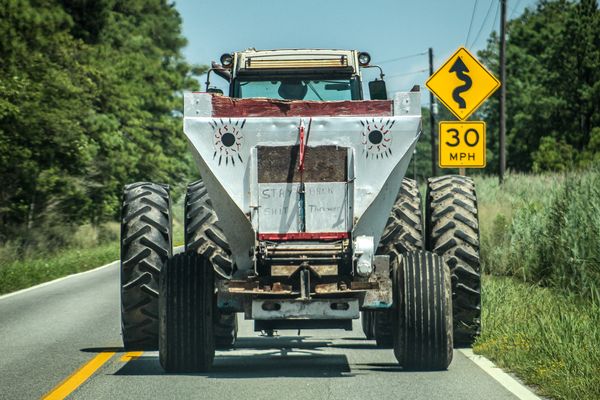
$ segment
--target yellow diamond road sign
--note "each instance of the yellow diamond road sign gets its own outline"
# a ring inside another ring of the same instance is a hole
[[[466,122],[458,121],[439,122],[439,166],[442,168],[484,168],[486,164],[486,126],[484,121],[470,121]]]
[[[427,81],[426,85],[453,114],[460,120],[465,120],[500,86],[500,82],[464,47],[460,47]]]

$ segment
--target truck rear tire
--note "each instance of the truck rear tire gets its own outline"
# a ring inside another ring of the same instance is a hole
[[[218,225],[218,219],[213,208],[203,181],[199,180],[188,185],[185,200],[184,235],[185,251],[198,254],[208,259],[214,267],[220,277],[226,279],[230,278],[233,271],[233,263],[230,248],[223,232]],[[231,348],[234,344],[237,337],[237,319],[235,314],[221,314],[217,308],[215,314],[215,341],[219,349]]]
[[[215,311],[215,323],[214,327],[215,343],[216,348],[220,350],[230,349],[234,346],[237,338],[238,329],[237,314],[235,313],[228,314],[222,313],[217,309]]]
[[[430,178],[428,182],[426,208],[426,245],[427,249],[443,257],[448,265],[452,275],[454,333],[454,342],[457,347],[466,346],[471,346],[480,333],[481,294],[480,243],[477,201],[474,182],[471,178],[457,175],[450,175],[434,178]]]
[[[371,340],[375,338],[374,333],[374,313],[371,311],[362,311],[361,314],[361,324],[363,332],[368,340]]]
[[[374,337],[376,341],[377,346],[383,348],[393,348],[393,310],[389,309],[390,310],[385,310],[377,311],[373,312],[374,318]]]
[[[402,182],[401,188],[381,238],[377,253],[383,255],[389,255],[391,260],[398,258],[402,253],[424,249],[423,226],[421,207],[421,197],[416,180],[404,178]],[[379,347],[391,348],[393,344],[392,327],[392,311],[387,310],[383,311],[365,311],[372,314],[374,326],[374,337]]]
[[[160,288],[159,315],[160,324],[159,347],[159,353],[160,363],[166,372],[203,372],[208,370],[212,365],[215,353],[213,310],[214,304],[214,273],[213,266],[204,257],[194,254],[185,253],[176,255],[168,260],[160,275]]]
[[[172,254],[172,225],[170,196],[168,187],[147,182],[140,182],[125,186],[123,194],[121,217],[121,240],[120,244],[121,260],[121,321],[123,342],[125,350],[156,350],[158,346],[158,317],[159,273],[166,261]]]
[[[426,251],[416,251],[403,254],[400,260],[395,260],[393,268],[394,300],[395,299],[393,332],[394,342],[394,353],[399,363],[406,370],[446,370],[452,360],[453,350],[452,306],[451,281],[450,272],[448,267],[440,256]]]

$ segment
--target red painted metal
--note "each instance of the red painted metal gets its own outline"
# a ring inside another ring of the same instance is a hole
[[[298,116],[302,117],[323,116],[366,116],[370,117],[381,116],[393,116],[393,102],[389,100],[347,101],[293,101],[258,98],[246,99],[238,99],[217,95],[212,95],[212,117],[289,117]]]
[[[258,240],[279,241],[308,240],[340,240],[349,238],[349,232],[332,232],[320,233],[300,232],[298,233],[262,233],[258,234]]]

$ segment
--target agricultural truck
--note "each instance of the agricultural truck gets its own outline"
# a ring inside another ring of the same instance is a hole
[[[122,333],[125,349],[159,350],[160,363],[167,372],[205,371],[211,367],[217,349],[234,347],[237,334],[237,313],[254,322],[255,331],[271,332],[284,329],[352,329],[352,321],[361,317],[364,334],[379,346],[391,348],[405,370],[444,370],[451,364],[454,345],[469,346],[480,331],[480,271],[477,199],[472,179],[457,175],[428,178],[424,205],[416,181],[403,178],[421,132],[421,104],[419,86],[388,99],[381,68],[370,64],[370,56],[364,52],[340,50],[281,50],[259,51],[252,49],[223,55],[210,71],[229,81],[228,97],[207,82],[207,92],[184,93],[183,129],[202,179],[188,185],[184,203],[185,250],[173,255],[170,187],[143,181],[125,186],[122,205],[121,266]],[[370,100],[364,100],[361,76],[364,68],[379,68],[380,77],[368,83]]]

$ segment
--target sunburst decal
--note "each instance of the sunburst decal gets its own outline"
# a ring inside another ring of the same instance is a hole
[[[379,119],[372,118],[360,121],[363,127],[362,134],[363,153],[367,159],[380,159],[392,155],[391,145],[392,141],[391,129],[395,122],[395,120],[390,119],[384,120],[383,118]]]
[[[238,159],[241,164],[243,161],[240,152],[243,140],[242,130],[246,121],[245,119],[232,122],[230,117],[227,122],[222,120],[224,119],[214,120],[210,124],[214,132],[214,147],[215,149],[213,159],[218,158],[218,165],[220,166],[223,162],[227,165],[231,164],[233,167]]]

